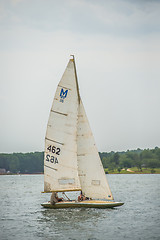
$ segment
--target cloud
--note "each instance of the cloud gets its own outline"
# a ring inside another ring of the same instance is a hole
[[[70,55],[75,53],[80,90],[90,124],[100,151],[119,150],[141,147],[154,147],[159,144],[160,129],[159,124],[160,120],[159,107],[160,97],[159,93],[160,85],[159,57],[160,53],[160,37],[158,25],[159,2],[133,1],[43,1],[27,1],[23,0],[14,5],[8,1],[1,2],[1,10],[4,16],[1,20],[0,57],[1,70],[0,75],[0,95],[1,101],[0,105],[2,114],[0,127],[1,133],[0,151],[4,152],[10,151],[29,151],[42,150],[44,145],[44,135],[50,108],[57,84],[63,73]]]
[[[1,104],[2,114],[5,119],[1,119],[1,125],[3,140],[1,143],[1,151],[6,151],[7,141],[10,145],[10,151],[31,151],[43,149],[45,129],[52,101],[56,87],[62,75],[66,65],[70,54],[76,53],[77,67],[79,81],[81,94],[86,110],[99,150],[125,150],[124,148],[148,147],[157,143],[159,134],[158,129],[160,118],[157,108],[160,101],[159,96],[160,78],[158,59],[160,50],[155,46],[159,44],[160,39],[150,38],[150,41],[144,42],[144,38],[140,39],[121,39],[103,35],[87,36],[66,31],[46,32],[35,30],[16,28],[18,29],[9,32],[5,39],[12,35],[12,47],[5,51],[1,52],[1,89],[0,93],[7,97],[8,102]],[[148,139],[146,145],[141,144]],[[151,137],[154,133],[154,143]],[[139,133],[144,136],[139,138]],[[154,130],[151,129],[154,123]]]
[[[12,7],[11,4],[1,4],[4,8],[6,12],[6,16],[3,20],[3,25],[9,27],[13,27],[19,23],[19,26],[24,26],[33,29],[38,29],[44,31],[73,31],[80,34],[83,33],[86,35],[93,34],[106,34],[136,37],[145,34],[150,34],[154,32],[159,32],[160,28],[159,24],[160,18],[160,2],[156,1],[127,1],[123,0],[107,1],[93,1],[79,0],[45,1],[41,0],[37,1],[28,1],[25,0],[21,1],[13,1],[16,5]]]

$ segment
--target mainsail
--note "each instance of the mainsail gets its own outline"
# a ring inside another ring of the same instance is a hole
[[[89,124],[82,102],[80,97],[75,65],[74,56],[69,62],[63,75],[58,85],[51,109],[47,127],[45,142],[44,171],[44,192],[76,191],[81,190],[87,197],[97,199],[113,199],[104,171]]]
[[[45,143],[44,170],[44,192],[61,191],[68,191],[81,190],[80,181],[79,181],[77,161],[77,140],[78,102],[78,98],[76,78],[74,60],[70,59],[65,71],[58,85],[53,102],[48,122]]]

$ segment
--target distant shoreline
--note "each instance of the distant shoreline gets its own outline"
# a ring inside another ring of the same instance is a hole
[[[160,174],[160,147],[156,147],[153,149],[143,149],[137,148],[137,150],[129,150],[121,152],[98,152],[104,169],[107,175],[108,174],[155,174]],[[2,153],[0,155],[0,175],[4,175],[11,174],[9,175],[18,174],[22,175],[39,174],[43,174],[44,170],[44,152],[31,152],[29,153],[14,153],[10,154]]]
[[[21,174],[11,173],[3,173],[5,174],[0,174],[0,176],[3,175],[15,175],[17,176],[20,175],[18,176],[23,175],[44,175],[44,173],[25,173],[27,174],[23,173]]]
[[[153,173],[149,172],[151,173],[139,172],[131,172],[123,173],[113,172],[107,173],[105,172],[106,175],[112,175],[116,174],[120,175],[124,175],[129,174],[127,175],[135,174],[133,175],[138,174],[142,174],[140,175],[145,174],[143,175],[150,174],[160,174],[159,172],[157,173],[158,172]],[[37,173],[23,174],[24,173],[20,174],[8,173],[10,174],[5,173],[7,174],[0,174],[0,176],[4,176],[9,175],[10,177],[10,175],[14,176],[29,175],[44,175],[44,173]]]
[[[137,172],[133,173],[104,173],[108,175],[113,174],[118,174],[123,175],[121,174],[125,175],[128,174],[129,175],[134,174],[132,175],[138,174],[142,174],[140,175],[145,174],[143,175],[150,174],[160,174],[160,173],[142,173],[144,172],[140,173]]]

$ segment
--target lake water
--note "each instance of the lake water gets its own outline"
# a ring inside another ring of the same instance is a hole
[[[36,239],[52,240],[56,239],[60,240],[64,239],[77,240],[87,240],[110,239],[114,240],[129,239],[149,239],[160,239],[160,175],[120,175],[107,175],[107,178],[116,201],[122,201],[126,203],[123,206],[113,209],[45,209],[39,204],[50,199],[50,194],[42,194],[43,188],[43,175],[0,176],[0,240],[15,240]]]

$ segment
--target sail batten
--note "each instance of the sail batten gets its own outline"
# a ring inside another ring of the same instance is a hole
[[[46,165],[43,165],[46,167],[54,170],[56,171],[58,170],[52,167],[50,167]]]
[[[52,112],[66,116],[68,116],[68,114],[55,111],[51,109],[51,113]]]
[[[45,138],[47,140],[61,145],[64,145],[64,143],[61,143],[54,140],[53,139]]]
[[[72,89],[58,84],[58,87],[70,90],[72,91]]]

